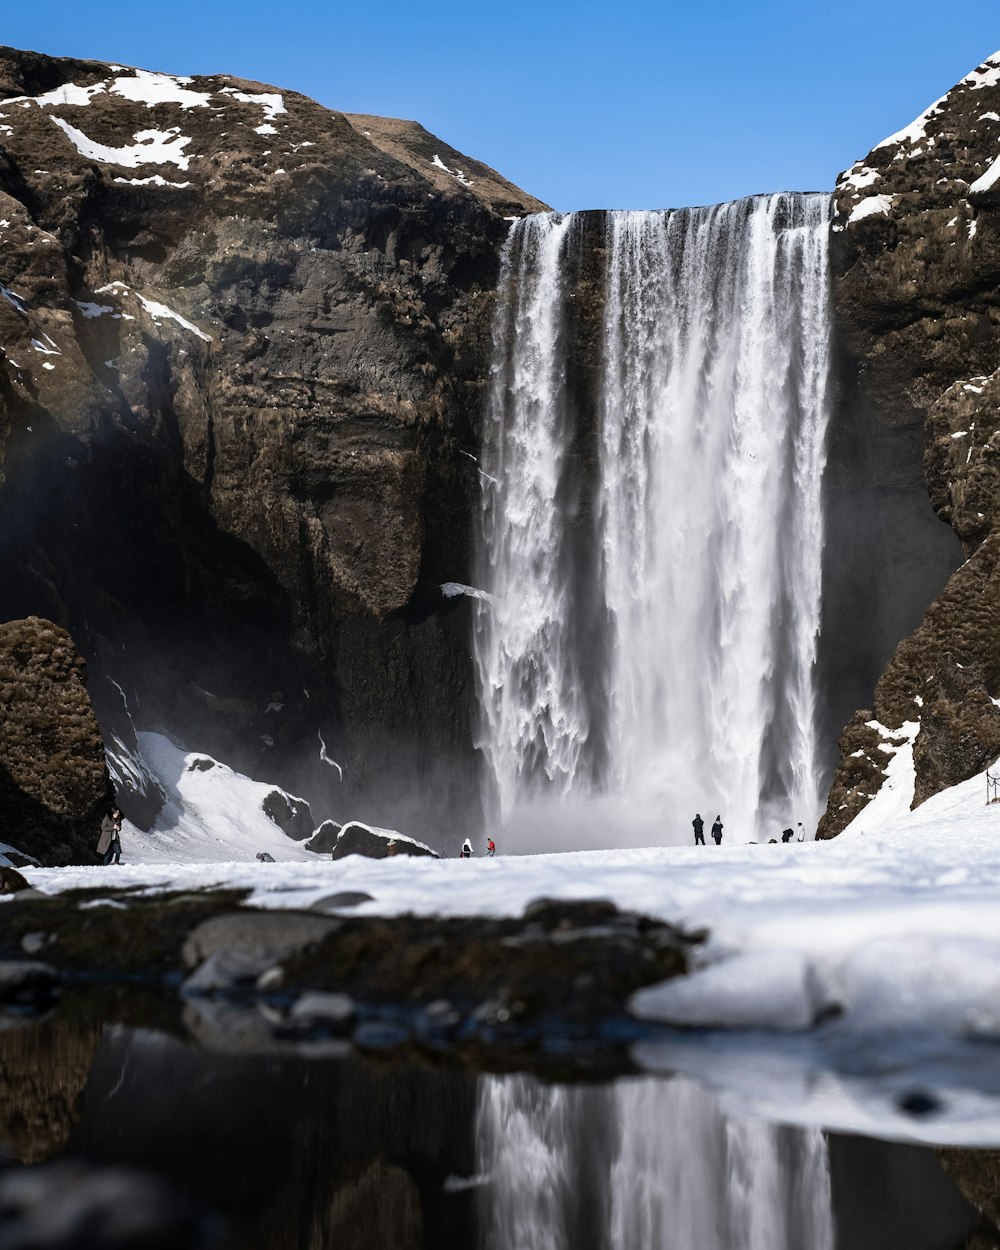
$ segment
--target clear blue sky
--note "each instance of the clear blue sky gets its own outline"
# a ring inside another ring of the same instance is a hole
[[[840,0],[835,4],[790,0],[625,0],[618,6],[586,0],[496,0],[489,4],[446,0],[266,0],[175,0],[154,4],[141,0],[48,0],[43,4],[6,4],[0,41],[53,54],[88,57],[180,73],[224,72],[294,88],[338,109],[415,118],[457,148],[486,162],[557,209],[671,207],[715,202],[761,191],[830,189],[837,173],[916,115],[985,57],[1000,49],[1000,5],[994,0]]]

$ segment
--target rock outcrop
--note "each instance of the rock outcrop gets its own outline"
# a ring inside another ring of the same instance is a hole
[[[359,855],[370,858],[385,858],[392,855],[427,857],[439,857],[436,852],[424,844],[389,830],[374,829],[362,823],[353,821],[346,823],[338,833],[330,849],[332,859],[339,859],[351,855]],[[317,842],[316,847],[310,845],[306,848],[319,850],[321,843]]]
[[[908,721],[921,724],[914,743],[915,803],[978,773],[1000,755],[1000,566],[1000,407],[1000,54],[990,58],[905,129],[885,140],[838,180],[834,226],[835,305],[849,394],[845,398],[869,430],[868,449],[896,447],[895,464],[876,473],[879,491],[891,498],[912,490],[918,451],[932,508],[954,533],[939,525],[939,538],[928,535],[926,518],[911,508],[904,516],[898,542],[889,544],[881,561],[859,556],[871,535],[859,535],[856,556],[869,577],[892,576],[891,565],[923,563],[931,579],[952,573],[917,628],[897,647],[875,689],[874,708],[856,714],[841,740],[841,759],[819,836],[832,837],[860,812],[879,787],[886,761],[884,736],[869,720],[897,734]]]
[[[476,497],[476,428],[488,366],[490,306],[506,221],[545,206],[409,122],[338,114],[294,93],[222,76],[191,79],[1,49],[0,74],[0,620],[39,612],[72,629],[93,669],[95,698],[110,736],[127,717],[226,759],[252,775],[271,775],[330,811],[355,798],[372,817],[413,825],[451,800],[471,802],[471,696],[467,600],[445,600],[440,583],[469,580],[471,508]],[[401,811],[399,796],[413,792],[414,810]]]
[[[9,843],[47,865],[98,862],[95,851],[101,819],[113,800],[100,731],[86,690],[87,668],[67,631],[36,617],[0,624],[0,703],[5,711],[0,719],[0,842]]]

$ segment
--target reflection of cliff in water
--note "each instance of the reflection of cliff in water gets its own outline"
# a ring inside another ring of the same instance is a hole
[[[35,1163],[52,1156],[64,1146],[80,1113],[82,1092],[94,1059],[100,1032],[97,1026],[80,1026],[53,1019],[33,1026],[0,1031],[0,1145],[21,1163]]]
[[[33,1161],[68,1157],[94,1164],[147,1168],[222,1214],[230,1228],[221,1250],[472,1250],[495,1241],[502,1204],[530,1213],[518,1250],[569,1244],[576,1250],[634,1250],[636,1229],[661,1227],[663,1245],[681,1244],[676,1203],[684,1173],[709,1181],[715,1173],[689,1116],[660,1124],[654,1141],[647,1130],[656,1111],[692,1100],[723,1136],[746,1130],[723,1113],[713,1097],[684,1082],[648,1078],[622,1083],[623,1096],[612,1097],[612,1086],[575,1087],[552,1104],[596,1108],[601,1114],[578,1121],[574,1137],[577,1174],[547,1186],[543,1159],[512,1132],[495,1145],[496,1159],[477,1158],[475,1135],[478,1079],[474,1074],[358,1057],[321,1061],[292,1056],[232,1056],[209,1053],[156,1034],[112,1028],[102,1034],[62,1022],[0,1034],[0,1134],[14,1157]],[[838,1250],[959,1250],[979,1221],[931,1150],[813,1132],[808,1140],[828,1143],[831,1229]],[[720,1229],[740,1196],[724,1181],[683,1195],[688,1228]],[[817,1216],[801,1206],[802,1158],[776,1178],[774,1188],[792,1202],[784,1217],[799,1228],[812,1227]],[[772,1160],[781,1168],[796,1132],[760,1124],[759,1132],[779,1143]],[[519,1193],[504,1189],[520,1168],[532,1184]],[[971,1152],[991,1175],[997,1171],[989,1152]],[[606,1113],[630,1107],[633,1112],[611,1122]],[[618,1172],[604,1157],[613,1148]],[[611,1224],[594,1215],[614,1211]],[[614,1131],[602,1144],[601,1125]]]
[[[126,1163],[165,1172],[179,1187],[204,1199],[233,1222],[233,1245],[248,1250],[319,1250],[326,1247],[372,1250],[459,1245],[470,1197],[445,1193],[447,1177],[472,1171],[475,1079],[458,1074],[404,1069],[351,1059],[340,1062],[309,1062],[294,1058],[217,1056],[157,1036],[113,1030],[106,1035],[95,1059],[84,1097],[84,1116],[69,1145],[73,1152],[107,1163]]]

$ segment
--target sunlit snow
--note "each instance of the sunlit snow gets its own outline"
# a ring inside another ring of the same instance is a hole
[[[52,116],[51,121],[62,129],[82,156],[92,160],[132,168],[147,164],[173,163],[186,171],[191,157],[183,153],[183,149],[191,142],[190,137],[182,135],[176,126],[164,131],[151,129],[134,133],[134,145],[115,148],[94,141],[60,117]]]
[[[894,197],[883,195],[874,195],[864,199],[854,206],[847,220],[848,225],[873,215],[889,215],[894,201]]]

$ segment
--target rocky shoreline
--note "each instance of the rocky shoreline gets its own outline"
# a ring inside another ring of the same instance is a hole
[[[627,1001],[636,990],[686,973],[690,951],[706,939],[641,916],[619,912],[611,903],[538,900],[519,919],[351,918],[363,895],[343,891],[320,900],[309,911],[263,910],[242,906],[241,891],[148,894],[128,889],[77,890],[47,897],[25,885],[0,907],[0,1006],[8,1022],[63,1012],[95,1023],[168,1028],[213,1049],[251,1053],[342,1053],[350,1046],[425,1056],[486,1070],[524,1070],[550,1074],[587,1071],[611,1075],[633,1070],[627,1045],[656,1031],[627,1014]]]

